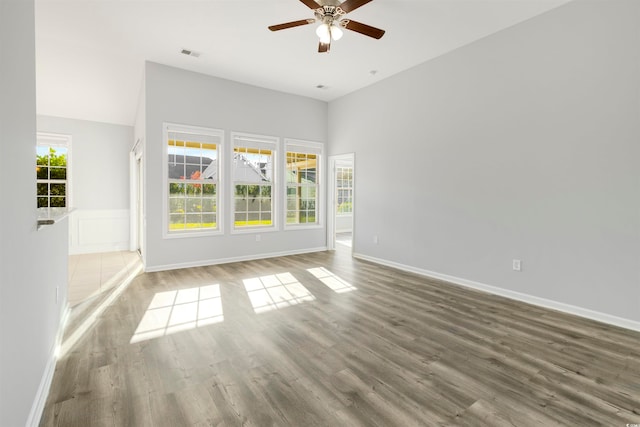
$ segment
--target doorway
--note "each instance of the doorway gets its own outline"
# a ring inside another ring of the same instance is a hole
[[[355,156],[353,152],[348,154],[332,156],[329,157],[331,175],[330,184],[329,222],[328,233],[328,246],[329,250],[344,249],[353,252],[354,220],[355,172]]]

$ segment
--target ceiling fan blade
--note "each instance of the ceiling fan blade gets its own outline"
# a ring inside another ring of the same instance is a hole
[[[338,6],[346,13],[348,13],[368,3],[373,0],[347,0]]]
[[[379,39],[385,34],[385,30],[379,29],[356,21],[350,20],[344,20],[347,24],[343,24],[344,28],[354,31],[373,38]]]
[[[300,20],[281,24],[269,26],[269,30],[274,31],[276,31],[295,27],[314,23],[316,19],[307,19],[303,20]]]
[[[330,48],[330,43],[324,43],[320,42],[319,44],[318,51],[320,53],[329,52]]]
[[[299,0],[311,9],[313,10],[317,9],[321,7],[316,1],[312,0]]]

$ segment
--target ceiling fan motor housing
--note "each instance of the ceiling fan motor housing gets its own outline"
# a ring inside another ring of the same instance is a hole
[[[335,22],[337,23],[340,19],[340,18],[346,14],[339,6],[330,5],[326,5],[322,7],[315,10],[315,16],[318,21],[328,25],[330,25]]]

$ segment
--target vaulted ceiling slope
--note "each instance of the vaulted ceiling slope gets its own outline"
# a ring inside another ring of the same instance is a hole
[[[133,124],[146,60],[275,90],[329,101],[557,7],[569,0],[375,0],[349,14],[350,18],[387,30],[384,38],[377,40],[349,31],[333,45],[329,54],[318,54],[315,24],[274,32],[267,29],[269,25],[314,17],[312,11],[299,0],[36,0],[37,114],[129,125]],[[184,48],[200,53],[199,57],[180,54]]]

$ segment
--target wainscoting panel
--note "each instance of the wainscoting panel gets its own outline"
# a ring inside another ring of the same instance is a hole
[[[87,210],[79,209],[72,212],[70,218],[70,254],[77,254],[129,250],[129,209],[113,210]]]
[[[336,218],[336,223],[335,225],[336,233],[349,232],[351,232],[353,228],[352,223],[352,215],[337,215]]]

